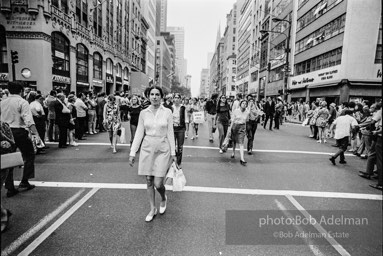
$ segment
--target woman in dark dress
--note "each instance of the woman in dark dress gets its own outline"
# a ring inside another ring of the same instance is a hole
[[[128,110],[128,119],[130,119],[130,123],[131,137],[130,143],[132,143],[133,140],[135,135],[138,123],[139,115],[142,109],[142,108],[139,101],[137,96],[133,96],[131,100],[131,105]]]
[[[221,96],[217,104],[217,109],[216,120],[219,136],[219,151],[221,154],[223,153],[222,146],[224,140],[227,134],[228,126],[229,128],[230,116],[230,107],[227,101],[226,96],[222,95]]]

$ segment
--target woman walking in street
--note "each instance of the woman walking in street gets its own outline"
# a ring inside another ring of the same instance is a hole
[[[247,110],[249,113],[249,119],[246,124],[246,132],[248,140],[247,150],[249,155],[253,154],[252,153],[254,137],[256,131],[259,118],[260,118],[259,113],[259,109],[255,103],[253,98],[249,96],[248,106]]]
[[[217,109],[216,120],[219,136],[219,153],[223,154],[222,145],[227,133],[231,116],[230,115],[230,107],[227,101],[226,96],[222,95],[221,96],[218,101],[217,105]]]
[[[181,106],[181,96],[179,93],[175,93],[174,96],[173,101],[173,105],[171,106],[173,119],[174,136],[175,138],[176,148],[177,164],[181,169],[182,156],[183,148],[185,137],[185,119],[186,113],[185,106]]]
[[[128,109],[128,119],[130,119],[130,124],[131,136],[130,143],[132,144],[136,131],[138,123],[139,117],[139,115],[142,109],[140,102],[137,96],[133,96],[131,100],[131,105]]]
[[[113,95],[109,95],[107,104],[105,104],[104,109],[103,120],[104,118],[104,125],[108,132],[111,145],[112,150],[113,148],[113,153],[117,152],[116,148],[117,142],[117,134],[121,127],[121,123],[120,116],[119,108],[116,102],[116,97]]]
[[[193,139],[198,138],[198,128],[199,124],[194,122],[193,113],[201,111],[201,109],[197,98],[192,98],[192,102],[190,108],[191,114],[191,122],[190,120],[192,131],[192,138],[190,139],[195,140]]]
[[[327,108],[327,103],[326,101],[322,101],[320,104],[320,108],[319,108],[317,116],[316,125],[318,127],[319,137],[318,143],[326,143],[325,130],[326,130],[327,122],[328,119],[330,115],[329,116],[329,111]]]
[[[92,93],[89,93],[88,96],[87,104],[88,110],[88,133],[92,135],[95,134],[97,134],[96,129],[96,117],[97,119],[96,107],[97,105],[96,100]]]
[[[154,186],[160,194],[162,200],[160,204],[160,214],[165,213],[167,202],[167,198],[165,194],[165,187],[163,183],[164,179],[172,160],[177,161],[175,154],[175,145],[173,125],[173,117],[170,109],[168,109],[161,105],[161,101],[164,96],[162,89],[157,86],[152,86],[148,92],[147,96],[152,104],[149,107],[141,112],[139,118],[136,135],[133,142],[130,153],[129,162],[130,166],[134,166],[135,157],[136,153],[141,146],[138,170],[138,174],[146,176],[147,188],[147,192],[151,209],[145,220],[150,223],[157,214],[157,209],[155,205],[155,193]]]
[[[189,131],[190,123],[190,122],[192,118],[191,106],[190,99],[186,98],[184,104],[186,111],[185,123],[186,127],[185,137],[187,140]]]
[[[236,144],[239,144],[240,154],[240,161],[241,165],[245,166],[247,162],[244,159],[244,139],[246,132],[246,122],[248,121],[249,117],[249,113],[246,109],[248,105],[247,101],[245,100],[241,100],[239,105],[240,107],[233,111],[231,131],[232,135],[233,147],[233,152],[231,156],[231,158],[235,158],[235,152]]]

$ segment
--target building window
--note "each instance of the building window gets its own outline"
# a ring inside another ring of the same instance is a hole
[[[93,77],[97,79],[102,80],[102,62],[103,64],[102,56],[98,53],[94,53],[93,56]]]
[[[76,21],[82,25],[86,27],[87,27],[88,23],[88,5],[86,0],[76,0]]]
[[[237,69],[236,71],[236,67],[233,67],[232,69],[232,73],[236,73]]]
[[[269,82],[273,82],[275,81],[282,80],[283,78],[283,70],[282,72],[283,66],[280,66],[275,69],[270,71],[269,78]]]
[[[121,64],[117,63],[117,71],[116,76],[121,77],[122,77],[122,68]]]
[[[0,72],[3,73],[8,73],[8,62],[7,57],[8,59],[7,51],[6,38],[5,29],[4,27],[0,25]]]
[[[93,30],[94,34],[98,36],[98,37],[102,37],[102,5],[98,5],[93,11]]]
[[[113,74],[113,62],[112,60],[108,58],[106,61],[106,73],[114,75]]]
[[[344,14],[317,30],[312,33],[304,38],[296,42],[296,50],[295,54],[297,54],[304,51],[325,41],[343,32],[344,32],[344,30],[346,15]]]
[[[52,5],[54,6],[60,10],[67,14],[68,12],[68,0],[52,0]]]
[[[324,0],[322,1],[316,5],[309,11],[307,13],[297,20],[297,31],[299,31],[310,24],[328,11],[334,7],[339,3],[343,1],[344,0]]]
[[[88,82],[88,51],[85,47],[85,46],[81,44],[77,44],[77,50],[76,55],[77,61],[76,65],[77,75],[77,81]]]
[[[52,70],[54,74],[62,75],[68,77],[70,77],[69,70],[70,72],[70,60],[69,45],[69,41],[64,35],[59,32],[53,32],[51,38],[51,46],[52,56],[53,66],[53,70]]]
[[[299,63],[295,65],[295,75],[299,75],[319,70],[337,65],[341,64],[342,48],[339,48],[315,57]]]

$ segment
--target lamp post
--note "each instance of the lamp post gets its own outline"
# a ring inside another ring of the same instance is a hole
[[[290,42],[291,34],[291,21],[289,20],[277,18],[272,18],[273,23],[274,22],[287,22],[289,25],[288,30],[288,34],[286,35],[285,33],[277,31],[267,30],[262,30],[259,32],[264,33],[269,33],[267,32],[274,33],[283,34],[286,38],[287,41],[285,49],[286,57],[286,63],[284,69],[284,82],[282,90],[283,94],[283,100],[285,100],[285,93],[287,89],[288,83],[288,78],[290,70],[289,65]]]

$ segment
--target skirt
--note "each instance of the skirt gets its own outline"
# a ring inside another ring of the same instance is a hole
[[[244,143],[244,139],[246,132],[246,124],[233,124],[231,131],[232,137],[233,142],[240,144],[242,144]]]
[[[171,163],[171,154],[170,143],[166,137],[158,137],[150,136],[146,135],[143,140],[140,151],[138,171],[138,175],[152,176],[157,177],[165,177]]]

